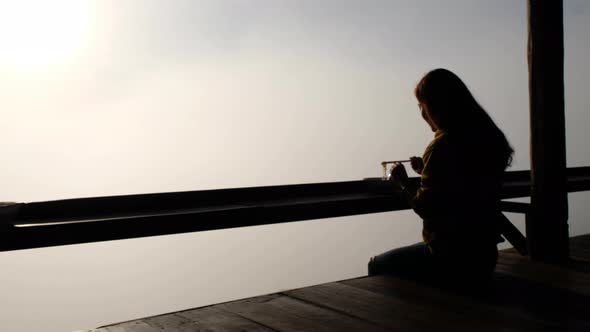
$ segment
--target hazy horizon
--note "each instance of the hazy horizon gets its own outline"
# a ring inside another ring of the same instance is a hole
[[[381,175],[380,161],[421,155],[433,135],[420,116],[412,91],[416,83],[428,71],[441,66],[457,73],[506,135],[516,152],[512,170],[529,169],[529,136],[526,1],[455,1],[323,0],[201,0],[96,0],[25,0],[0,4],[0,100],[2,111],[0,139],[4,156],[0,180],[0,201],[28,202],[83,197],[354,180]],[[1,322],[10,332],[71,331],[282,290],[366,275],[366,263],[371,256],[392,248],[420,241],[421,222],[410,210],[293,223],[0,253]],[[587,142],[588,105],[585,88],[589,77],[590,2],[565,0],[564,4],[565,26],[565,83],[568,167],[590,166]],[[570,235],[590,233],[585,207],[590,201],[588,193],[570,194]],[[524,229],[523,216],[508,214],[520,229]]]

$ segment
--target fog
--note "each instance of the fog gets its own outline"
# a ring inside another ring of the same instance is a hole
[[[0,201],[30,202],[65,198],[355,180],[381,175],[380,161],[421,155],[433,135],[420,116],[412,91],[416,83],[429,70],[442,66],[459,74],[506,135],[516,152],[512,170],[529,169],[528,79],[526,55],[526,1],[518,1],[416,1],[281,1],[263,0],[207,1],[171,0],[84,1],[85,6],[70,12],[63,10],[79,0],[60,0],[59,10],[46,9],[46,21],[27,17],[29,9],[17,11],[23,18],[13,32],[34,29],[12,45],[1,46],[28,57],[0,57],[0,142],[3,155],[0,182]],[[293,223],[0,253],[1,328],[7,331],[72,331],[97,327],[106,324],[321,283],[364,276],[369,258],[386,250],[420,241],[420,220],[411,210]],[[590,70],[585,60],[590,58],[589,4],[585,1],[565,1],[567,166],[590,166],[586,125],[590,120],[586,90]],[[35,50],[36,38],[53,18],[74,24],[85,33],[59,40],[64,50],[44,59],[42,49],[32,55],[18,48],[26,43],[28,52]],[[585,207],[590,201],[588,193],[570,194],[570,235],[590,233]],[[524,231],[522,215],[507,215]],[[59,15],[84,15],[84,22]],[[43,1],[27,0],[31,8]],[[10,5],[2,10],[10,16]]]

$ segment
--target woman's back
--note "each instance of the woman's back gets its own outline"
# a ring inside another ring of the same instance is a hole
[[[496,225],[499,209],[498,204],[503,172],[502,158],[486,147],[485,140],[438,132],[435,138],[426,150],[423,157],[425,162],[421,184],[412,203],[415,210],[424,220],[423,235],[425,242],[440,250],[450,250],[455,247],[462,248],[466,245],[497,243],[500,238]]]

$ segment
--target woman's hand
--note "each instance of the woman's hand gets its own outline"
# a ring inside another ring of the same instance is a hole
[[[402,163],[397,163],[395,164],[394,164],[391,170],[390,177],[389,181],[390,180],[393,185],[401,189],[402,188],[406,186],[408,182],[408,176],[405,168]]]
[[[413,156],[415,157],[410,157],[411,166],[414,171],[418,174],[421,174],[424,167],[423,159],[420,157],[419,157]]]

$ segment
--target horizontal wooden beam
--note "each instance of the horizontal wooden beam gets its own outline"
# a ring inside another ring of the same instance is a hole
[[[253,226],[410,209],[408,205],[388,183],[377,178],[358,181],[212,190],[73,199],[22,204],[15,217],[0,223],[0,251],[24,249],[173,234],[191,232]],[[502,198],[526,197],[530,195],[530,173],[526,171],[507,172]],[[570,175],[568,185],[571,191],[590,190],[590,167],[569,169]],[[416,183],[420,178],[412,178]]]
[[[513,202],[507,201],[502,201],[500,204],[500,210],[504,212],[521,213],[525,214],[530,212],[530,203]]]

